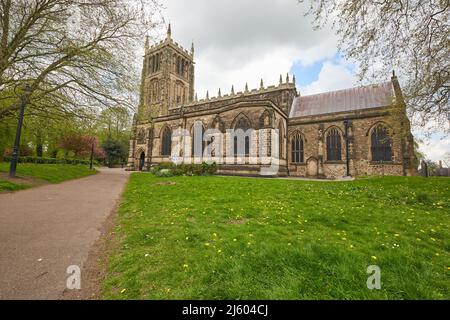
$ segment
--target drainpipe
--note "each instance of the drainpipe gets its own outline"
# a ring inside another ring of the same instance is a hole
[[[349,150],[349,141],[348,136],[349,122],[348,120],[344,120],[345,132],[346,154],[346,176],[350,176],[350,167]]]

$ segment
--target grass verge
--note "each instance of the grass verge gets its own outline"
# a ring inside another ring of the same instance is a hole
[[[88,176],[96,173],[96,170],[91,170],[85,165],[73,165],[51,164],[38,164],[20,163],[17,167],[17,177],[31,178],[51,183],[59,183],[64,181]],[[15,182],[17,181],[7,181],[3,178],[0,182],[0,191],[13,191],[25,188],[31,186],[29,185]],[[3,162],[0,165],[0,173],[4,173],[5,177],[9,169],[9,163]]]
[[[157,178],[151,175],[135,173],[131,178],[118,211],[118,224],[114,230],[119,244],[110,257],[108,275],[103,284],[103,298],[110,299],[448,299],[450,295],[450,178],[393,177],[376,178],[346,182],[324,182],[226,177],[187,177]],[[378,265],[381,269],[382,290],[368,290],[366,285],[368,265]]]

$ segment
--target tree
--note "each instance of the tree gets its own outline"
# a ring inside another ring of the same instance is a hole
[[[96,122],[96,129],[101,136],[106,140],[107,138],[111,138],[115,140],[125,141],[129,140],[131,124],[131,118],[130,113],[128,109],[122,106],[115,106],[101,112]]]
[[[98,159],[105,158],[105,154],[101,148],[99,148],[99,144],[97,138],[90,136],[74,135],[70,135],[63,138],[59,144],[58,147],[66,151],[66,155],[69,152],[73,152],[76,158],[87,158],[91,155],[92,147],[94,144],[94,157]]]
[[[123,144],[118,141],[110,139],[107,139],[102,145],[102,147],[106,154],[106,156],[108,160],[108,166],[111,167],[114,162],[118,160],[122,163],[126,160],[127,154],[126,148],[125,148]]]
[[[401,74],[404,83],[403,88],[410,114],[419,120],[420,125],[425,126],[430,124],[430,120],[436,123],[432,128],[444,128],[448,133],[450,118],[450,43],[448,39],[450,32],[450,0],[383,0],[379,1],[363,0],[298,0],[302,3],[308,1],[310,5],[307,13],[313,16],[316,28],[326,24],[331,20],[336,29],[340,42],[339,48],[344,52],[349,59],[359,63],[359,78],[385,79],[389,71],[395,69]],[[381,64],[381,70],[370,76],[373,65]]]
[[[21,95],[24,95],[23,86],[28,83],[32,89],[28,95],[30,108],[64,116],[70,114],[83,115],[84,109],[107,108],[119,104],[132,108],[138,88],[139,70],[134,71],[129,67],[135,65],[135,48],[154,25],[151,20],[154,9],[158,7],[157,0],[85,0],[81,1],[67,0],[1,0],[0,8],[0,121],[15,114],[18,109]]]

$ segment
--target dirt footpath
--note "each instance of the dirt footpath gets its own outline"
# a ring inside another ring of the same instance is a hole
[[[98,241],[100,236],[116,207],[129,176],[123,169],[100,169],[100,174],[53,185],[47,185],[13,193],[0,194],[0,299],[61,299],[67,290],[66,285],[69,274],[65,272],[69,266],[79,266],[81,270],[85,265],[90,252],[92,257],[93,246]],[[83,289],[83,270],[81,274],[81,286]]]

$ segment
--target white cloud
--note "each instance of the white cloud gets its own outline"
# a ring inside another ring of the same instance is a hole
[[[173,39],[189,49],[193,39],[195,44],[196,76],[196,90],[200,98],[205,96],[207,90],[214,96],[220,86],[222,93],[229,92],[233,83],[236,91],[243,90],[247,81],[250,88],[257,88],[262,77],[265,85],[278,84],[280,74],[285,75],[296,61],[300,61],[305,65],[332,57],[336,51],[336,38],[329,28],[317,31],[313,31],[310,18],[304,17],[305,7],[294,0],[232,0],[222,1],[200,0],[166,0],[165,21],[171,22]],[[162,29],[158,41],[165,36]]]
[[[351,72],[347,63],[340,59],[336,64],[332,61],[325,61],[320,72],[317,80],[305,86],[300,88],[301,95],[307,95],[330,91],[338,90],[348,88],[357,85],[357,77]]]

